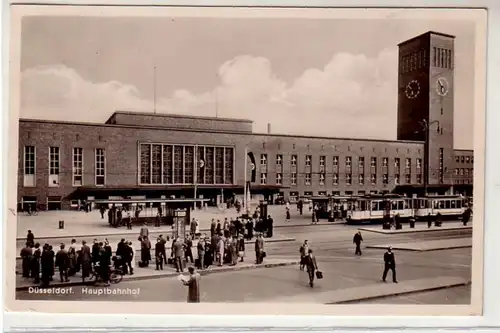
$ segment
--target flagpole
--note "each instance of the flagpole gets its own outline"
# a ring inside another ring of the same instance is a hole
[[[154,114],[156,114],[156,65],[154,65],[153,72],[153,89],[154,87],[153,96],[153,100]]]
[[[247,166],[248,151],[248,147],[245,147],[244,164],[244,201],[243,199],[244,204],[244,208],[246,213],[248,213],[247,204],[248,204],[247,201]]]

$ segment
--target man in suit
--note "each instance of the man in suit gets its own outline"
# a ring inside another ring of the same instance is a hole
[[[149,237],[149,230],[147,226],[147,224],[145,221],[142,227],[141,226],[140,234],[140,238],[143,239],[144,239],[144,236]]]
[[[393,252],[392,251],[392,247],[389,247],[387,251],[384,255],[384,270],[382,279],[385,283],[388,271],[390,270],[392,271],[393,281],[395,283],[399,283],[396,279],[396,269],[395,256]]]
[[[80,256],[80,261],[82,269],[82,281],[85,282],[85,279],[90,276],[90,273],[92,269],[91,262],[91,252],[90,248],[85,240],[83,240],[82,243],[82,248],[81,248],[79,256]]]
[[[65,249],[65,244],[61,244],[60,249],[57,253],[55,259],[55,266],[59,267],[60,281],[63,282],[69,282],[68,274],[69,258],[68,252]]]
[[[189,274],[189,279],[183,282],[185,286],[188,286],[188,293],[187,302],[190,303],[199,303],[200,301],[200,274],[195,271],[194,267],[190,267],[188,268]]]
[[[255,241],[255,248],[256,260],[256,264],[261,264],[263,261],[264,243],[261,232],[260,234],[259,232],[258,236]]]
[[[177,272],[183,272],[184,270],[183,266],[184,250],[184,246],[183,242],[181,242],[179,238],[176,238],[173,247],[174,258]]]
[[[353,240],[353,242],[356,246],[355,255],[362,255],[361,248],[361,243],[363,240],[362,236],[360,231],[359,231],[354,235]]]
[[[165,250],[165,243],[163,243],[161,238],[158,238],[155,247],[155,254],[156,270],[163,270],[163,266]]]
[[[309,278],[309,284],[311,288],[315,285],[314,284],[315,273],[318,269],[318,268],[315,256],[313,254],[313,250],[309,249],[304,259],[308,274]]]

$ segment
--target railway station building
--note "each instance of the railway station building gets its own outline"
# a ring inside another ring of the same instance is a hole
[[[273,202],[317,195],[353,195],[379,193],[421,194],[424,188],[430,193],[472,195],[473,173],[473,151],[453,149],[453,99],[454,37],[436,32],[428,32],[399,44],[398,127],[397,140],[369,140],[348,138],[301,136],[253,132],[251,120],[231,119],[136,112],[115,111],[105,123],[84,123],[20,118],[19,129],[18,199],[20,210],[33,203],[42,209],[69,209],[79,200],[126,198],[209,198],[215,203],[243,196],[245,181],[249,181],[251,194]]]

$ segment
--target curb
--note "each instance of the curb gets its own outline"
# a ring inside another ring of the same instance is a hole
[[[274,239],[265,239],[265,244],[279,243],[284,242],[291,242],[296,241],[296,238],[290,237],[284,237],[286,238]],[[245,241],[245,245],[250,245],[254,244],[254,241]],[[16,256],[16,260],[19,260],[23,259],[19,256]],[[141,252],[141,249],[138,249],[134,252]],[[114,254],[117,252],[115,251],[111,252]],[[150,251],[154,251],[153,247]]]
[[[471,285],[471,280],[466,282],[457,283],[444,286],[433,287],[429,288],[412,291],[406,291],[398,292],[390,294],[382,295],[378,296],[360,297],[349,300],[342,301],[338,302],[328,302],[324,304],[328,305],[343,304],[347,304],[360,301],[372,300],[381,299],[400,296],[420,293],[440,290],[458,287]]]
[[[464,245],[460,246],[454,246],[438,248],[426,249],[420,249],[422,250],[414,249],[407,249],[394,247],[391,249],[399,251],[416,252],[428,252],[446,250],[459,249],[466,248],[470,248],[473,246],[471,245]],[[366,246],[365,248],[382,250],[386,250],[386,247],[382,247]]]
[[[110,233],[96,234],[90,234],[58,236],[37,236],[38,239],[48,240],[49,239],[60,239],[83,238],[94,238],[98,237],[119,236],[134,235],[134,233],[122,233],[118,232]],[[300,227],[315,226],[309,222],[308,224],[300,224],[280,225],[276,225],[272,228],[287,228]],[[319,226],[342,225],[347,222],[320,222],[316,224],[314,224]],[[159,230],[151,229],[149,233],[167,233],[172,230]],[[16,241],[26,241],[26,237],[16,237]],[[210,232],[210,229],[200,229],[200,232],[206,232],[204,233]]]
[[[422,229],[418,230],[400,231],[395,231],[389,232],[381,230],[364,228],[358,228],[358,230],[366,232],[371,232],[388,235],[397,234],[399,235],[404,234],[422,233],[431,232],[436,232],[440,231],[443,232],[447,231],[468,230],[472,230],[472,226],[467,226],[465,227],[458,227],[439,229]]]
[[[300,263],[300,261],[291,261],[275,263],[263,264],[259,265],[255,264],[248,266],[229,266],[201,271],[197,271],[201,275],[207,275],[226,272],[233,271],[238,271],[254,269],[259,269],[280,267],[296,265]],[[148,280],[172,277],[176,277],[180,274],[176,272],[170,272],[168,273],[159,274],[155,275],[133,276],[128,276],[122,280],[122,282]],[[74,286],[92,285],[92,283],[85,282],[77,281],[79,282],[59,283],[55,283],[50,285],[51,288]],[[36,285],[30,286],[16,287],[16,291],[26,291],[33,287],[38,287]]]

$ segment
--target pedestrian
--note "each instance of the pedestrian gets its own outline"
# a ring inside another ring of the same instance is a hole
[[[33,246],[34,246],[35,242],[34,243],[35,237],[31,230],[28,230],[27,237],[26,236],[26,240],[28,248],[30,244]]]
[[[308,253],[309,248],[308,245],[308,240],[305,240],[304,242],[299,249],[300,257],[300,270],[302,270],[303,272],[306,263],[305,260],[305,258]]]
[[[82,281],[85,282],[85,279],[90,276],[90,274],[92,270],[92,259],[91,252],[90,248],[85,240],[83,240],[82,243],[82,247],[79,254],[82,272]]]
[[[194,264],[194,261],[192,251],[193,243],[191,239],[191,237],[187,236],[184,244],[185,248],[185,258],[186,262],[188,262],[188,258],[190,263]]]
[[[273,225],[274,221],[271,216],[272,215],[268,215],[267,222],[267,238],[272,238],[273,236]]]
[[[168,265],[167,264],[166,247],[167,241],[163,236],[164,235],[159,235],[159,238],[163,245],[163,252],[162,256],[164,261],[164,265]]]
[[[115,266],[123,271],[124,274],[128,274],[128,267],[127,263],[128,255],[128,246],[124,239],[121,239],[119,243],[117,245],[116,253],[116,257]]]
[[[215,219],[212,219],[210,229],[210,236],[213,237],[216,233],[216,224]]]
[[[189,279],[183,282],[184,285],[188,286],[188,293],[187,302],[190,303],[199,303],[200,301],[200,280],[201,278],[199,274],[195,271],[194,267],[190,267],[188,268],[189,274]]]
[[[163,266],[165,250],[165,245],[162,241],[161,238],[158,238],[155,247],[155,254],[156,270],[163,270]]]
[[[190,224],[190,234],[193,239],[195,238],[197,226],[198,224],[195,218],[193,218]]]
[[[318,271],[318,268],[315,256],[313,254],[313,250],[309,249],[305,259],[306,266],[309,278],[309,284],[311,288],[315,285],[314,284],[315,272]]]
[[[217,220],[216,229],[216,235],[220,235],[221,233],[222,227],[220,221],[221,220]]]
[[[42,269],[41,286],[44,287],[48,287],[50,283],[50,280],[54,265],[49,248],[49,244],[45,244],[42,251],[41,258],[41,271]]]
[[[198,242],[197,247],[197,256],[198,254],[197,263],[197,267],[200,269],[204,269],[205,255],[205,237],[201,237]]]
[[[217,243],[218,259],[218,266],[223,266],[224,261],[225,249],[225,240],[221,233],[219,236],[219,238]]]
[[[100,209],[101,219],[104,219],[104,214],[106,210],[103,204],[102,206],[101,204]]]
[[[286,221],[289,222],[291,218],[290,212],[290,208],[288,207],[286,207]]]
[[[40,283],[40,279],[41,261],[41,256],[42,252],[40,248],[40,244],[39,243],[35,243],[34,249],[35,249],[33,253],[31,271],[31,276],[36,284]]]
[[[430,213],[428,213],[427,218],[427,224],[428,228],[431,228],[432,224],[432,217]]]
[[[245,250],[245,240],[242,234],[239,235],[238,246],[238,255],[240,258],[240,262],[244,262]]]
[[[131,214],[129,209],[127,209],[126,212],[125,216],[127,228],[128,230],[132,230],[132,221]]]
[[[144,223],[140,230],[140,238],[143,239],[144,239],[145,235],[147,237],[149,237],[149,230],[147,226],[147,222],[144,222]]]
[[[135,252],[136,252],[133,244],[130,240],[128,243],[128,250],[127,263],[129,270],[129,274],[131,275],[135,274],[133,273],[133,269],[135,268],[135,262],[136,264],[135,257]]]
[[[362,255],[361,247],[360,247],[363,240],[362,236],[360,231],[359,231],[354,235],[353,240],[353,242],[356,246],[355,255]]]
[[[398,283],[397,279],[396,278],[396,267],[395,256],[393,252],[392,251],[392,247],[389,247],[387,251],[384,255],[384,270],[382,278],[383,282],[386,282],[386,279],[388,271],[391,270],[392,272],[393,281],[394,283]]]
[[[55,253],[53,250],[53,249],[52,245],[48,245],[48,250],[49,254],[50,266],[49,264],[50,269],[49,274],[49,280],[52,281],[53,281],[53,277],[55,274]]]
[[[183,264],[184,254],[184,244],[180,242],[182,241],[177,237],[173,243],[173,252],[176,269],[178,273],[182,273],[184,270]]]
[[[259,233],[255,241],[255,250],[256,260],[256,264],[260,264],[263,262],[264,254],[264,241],[261,233]]]
[[[148,236],[143,236],[141,243],[141,262],[143,267],[148,267],[151,259],[151,243],[148,238]]]
[[[92,264],[94,268],[99,260],[99,255],[100,249],[99,244],[97,240],[98,239],[94,239],[94,242],[92,246]]]
[[[110,257],[108,252],[104,247],[102,243],[100,243],[99,258],[99,262],[98,260],[99,265],[98,272],[100,276],[102,281],[105,285],[105,286],[109,286],[111,284],[109,283],[110,271],[111,257]]]
[[[72,239],[69,247],[68,248],[68,256],[69,260],[68,269],[68,275],[73,277],[76,273],[77,261],[76,244],[76,240]]]
[[[161,224],[161,220],[160,213],[158,212],[155,219],[155,227],[158,228],[159,228]]]
[[[69,261],[69,257],[68,253],[65,249],[65,244],[62,243],[60,246],[60,250],[57,253],[55,259],[55,265],[59,268],[60,282],[69,282],[68,273]]]
[[[32,248],[33,246],[28,240],[25,247],[21,250],[20,254],[22,261],[22,275],[25,279],[30,277],[30,273],[32,262],[31,264],[33,252]]]

